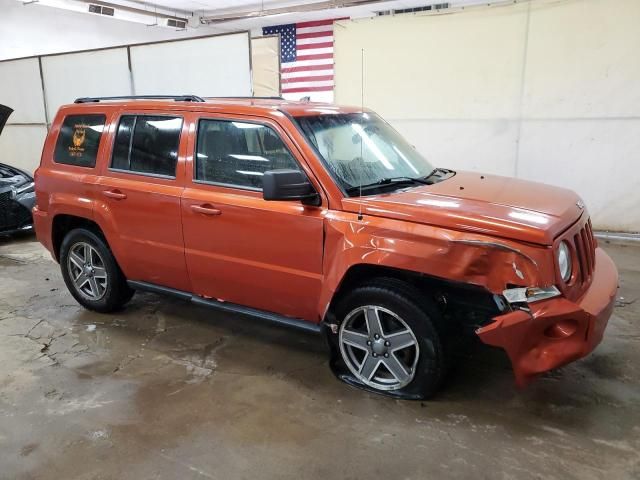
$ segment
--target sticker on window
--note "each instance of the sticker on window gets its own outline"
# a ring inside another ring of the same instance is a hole
[[[106,118],[104,115],[94,114],[87,115],[71,115],[66,117],[61,127],[56,146],[54,156],[55,162],[65,164],[87,167],[94,167],[96,160],[98,149]]]

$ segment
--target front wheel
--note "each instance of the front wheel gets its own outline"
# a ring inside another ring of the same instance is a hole
[[[329,334],[333,352],[332,368],[338,377],[350,384],[375,392],[406,399],[422,399],[430,397],[440,388],[447,370],[447,357],[443,340],[438,328],[441,321],[438,311],[425,299],[423,294],[409,285],[394,279],[380,279],[357,288],[345,296],[336,308],[336,315],[340,323],[337,334]]]
[[[111,312],[120,308],[131,299],[134,291],[128,287],[126,280],[110,250],[103,239],[90,230],[79,228],[71,231],[66,235],[61,245],[60,258],[60,265],[62,274],[67,287],[76,300],[87,309],[104,313]]]

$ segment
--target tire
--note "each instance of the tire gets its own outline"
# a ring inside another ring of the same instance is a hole
[[[337,302],[335,316],[339,325],[338,332],[327,331],[332,358],[330,367],[340,379],[351,385],[376,393],[398,398],[419,400],[432,397],[442,386],[448,369],[449,357],[441,315],[425,294],[404,282],[391,278],[380,278],[358,286]],[[383,332],[376,335],[376,317]]]
[[[132,298],[134,291],[127,284],[126,279],[104,239],[93,232],[83,228],[78,228],[71,231],[65,236],[61,245],[60,256],[60,265],[63,278],[68,289],[75,299],[86,309],[103,313],[109,313],[120,309]]]

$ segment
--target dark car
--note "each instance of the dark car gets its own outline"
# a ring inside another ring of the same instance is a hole
[[[5,235],[17,232],[31,230],[33,226],[31,210],[35,202],[34,181],[32,176],[21,170],[0,162],[0,235]],[[2,131],[13,109],[0,104],[0,134]]]

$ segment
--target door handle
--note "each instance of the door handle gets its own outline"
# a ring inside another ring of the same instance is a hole
[[[116,189],[112,190],[107,190],[103,191],[103,194],[108,197],[111,198],[118,200],[126,199],[127,195]]]
[[[213,216],[220,215],[221,215],[222,211],[218,209],[209,204],[205,204],[201,205],[191,205],[191,209],[195,212]]]

